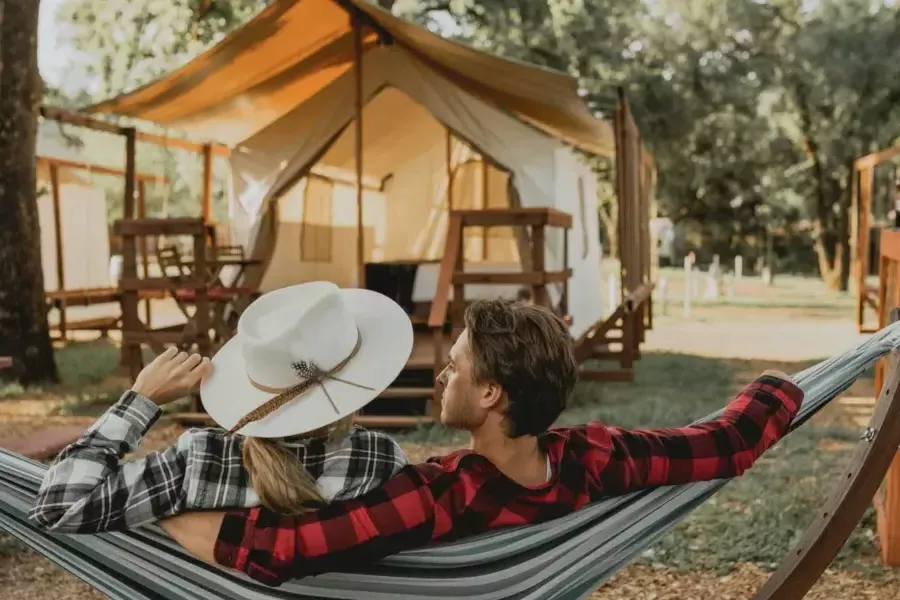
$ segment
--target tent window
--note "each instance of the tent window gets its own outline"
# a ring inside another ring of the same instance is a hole
[[[316,177],[311,177],[307,184],[303,208],[303,224],[301,229],[300,250],[300,260],[306,262],[332,262],[333,204],[333,184],[329,181]]]

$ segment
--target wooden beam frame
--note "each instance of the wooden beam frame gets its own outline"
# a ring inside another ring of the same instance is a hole
[[[57,286],[59,291],[65,291],[65,271],[63,251],[63,226],[61,220],[61,196],[59,172],[61,169],[80,170],[109,176],[126,177],[127,171],[86,162],[73,161],[42,156],[36,157],[37,163],[47,165],[49,172],[51,197],[53,205],[54,225],[54,234],[56,246],[57,276]],[[145,182],[168,182],[167,177],[140,173],[135,173],[135,181],[138,191],[138,211],[140,216],[145,216]],[[58,328],[61,341],[66,342],[68,338],[67,302],[62,299],[55,303],[59,316]],[[142,251],[144,268],[148,267],[147,247],[145,242]],[[150,299],[146,298],[145,305],[148,321],[150,317]]]
[[[40,108],[41,117],[61,123],[119,135],[123,135],[126,128],[97,118],[92,116],[45,105]],[[203,143],[191,141],[183,138],[177,138],[164,135],[142,132],[135,130],[135,136],[137,141],[155,144],[162,147],[173,148],[178,148],[198,153],[203,151],[205,146],[209,146],[213,154],[219,156],[228,156],[232,153],[229,147],[219,143]]]
[[[86,162],[74,161],[43,156],[37,156],[36,161],[40,164],[44,164],[51,168],[55,168],[84,171],[97,174],[120,177],[125,177],[126,171],[122,169],[100,165],[94,163]],[[151,182],[168,183],[168,178],[163,175],[136,172],[135,177],[136,181]]]
[[[230,156],[231,150],[226,145],[209,142],[202,143],[139,131],[134,127],[124,127],[86,115],[48,106],[40,106],[40,118],[125,137],[126,143],[126,167],[121,169],[85,162],[41,156],[35,158],[37,164],[45,164],[49,168],[56,220],[55,231],[57,244],[59,290],[64,291],[64,276],[62,260],[59,184],[58,170],[63,168],[110,176],[123,177],[125,182],[123,210],[125,219],[134,219],[136,199],[138,216],[146,218],[146,182],[168,183],[168,178],[163,175],[136,172],[136,146],[138,141],[149,143],[168,148],[178,148],[202,154],[203,160],[203,173],[201,205],[203,223],[212,223],[212,164],[215,156]],[[66,301],[59,301],[57,305],[60,315],[60,333],[62,340],[66,340]],[[147,240],[141,242],[142,263],[146,272],[149,266]],[[147,322],[151,320],[151,307],[149,297],[145,303]],[[123,346],[122,365],[129,361],[128,351]],[[124,268],[128,267],[129,257],[123,255]],[[123,303],[123,318],[125,312]]]
[[[763,585],[753,600],[801,600],[829,565],[863,516],[883,480],[900,444],[900,352],[894,351],[891,355],[887,380],[881,392],[873,415],[852,457],[845,474],[802,537],[777,570]]]

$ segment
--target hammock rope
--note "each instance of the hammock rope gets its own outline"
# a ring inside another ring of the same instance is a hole
[[[647,489],[594,503],[574,513],[543,524],[499,530],[450,543],[402,552],[359,571],[324,574],[286,583],[278,588],[269,588],[240,574],[203,563],[187,554],[155,525],[127,532],[90,535],[49,534],[36,529],[26,517],[47,467],[18,455],[0,450],[0,526],[39,552],[113,598],[213,599],[255,599],[358,598],[363,592],[368,600],[402,600],[468,598],[475,600],[571,600],[584,598],[731,480],[721,480]],[[900,323],[886,327],[862,343],[792,376],[805,393],[805,399],[791,427],[791,432],[804,424],[819,410],[846,390],[878,360],[900,346]],[[720,416],[724,409],[696,422]],[[778,444],[767,452],[778,452]]]

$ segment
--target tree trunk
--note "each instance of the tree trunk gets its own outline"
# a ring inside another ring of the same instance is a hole
[[[839,223],[839,247],[841,251],[839,267],[839,291],[849,291],[850,266],[851,214],[853,203],[853,194],[855,173],[852,160],[848,165],[842,198]]]
[[[603,249],[604,256],[613,259],[617,259],[619,254],[618,235],[618,204],[614,202],[601,206],[598,211],[601,225],[604,228],[606,245]]]
[[[13,360],[12,368],[0,371],[0,377],[15,379],[24,385],[57,381],[57,372],[48,327],[41,259],[40,234],[36,196],[35,152],[38,108],[42,89],[37,63],[37,39],[39,0],[0,0],[0,126],[0,250],[0,356],[10,356]]]
[[[827,288],[834,290],[841,290],[841,265],[845,262],[842,258],[843,253],[842,246],[836,244],[832,236],[822,232],[815,241],[814,246],[816,252],[820,274]]]

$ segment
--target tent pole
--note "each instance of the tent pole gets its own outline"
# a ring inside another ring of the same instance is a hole
[[[488,165],[483,155],[480,160],[481,172],[481,209],[487,209],[489,206],[489,176]],[[489,227],[483,225],[481,233],[482,242],[481,255],[481,259],[485,262],[488,258]]]
[[[362,121],[363,101],[362,52],[362,29],[358,19],[351,15],[351,23],[353,31],[355,85],[355,154],[356,176],[357,224],[357,285],[362,288],[366,288],[364,242],[363,197],[363,166],[362,162],[363,148],[363,125]]]
[[[203,176],[202,187],[201,210],[201,215],[205,224],[209,224],[212,218],[212,180],[213,158],[213,146],[208,143],[203,145],[202,155],[203,157]]]
[[[147,218],[146,209],[146,181],[138,178],[136,187],[137,191],[137,204],[138,218],[143,219]],[[140,247],[144,278],[150,278],[149,261],[149,241],[147,236],[141,236],[140,241]],[[144,303],[145,307],[145,323],[147,328],[151,328],[151,298],[147,296]]]
[[[445,146],[446,172],[448,180],[447,185],[447,202],[448,212],[453,210],[453,177],[452,152],[452,136],[449,128],[445,128],[446,137],[445,138],[446,142]]]

